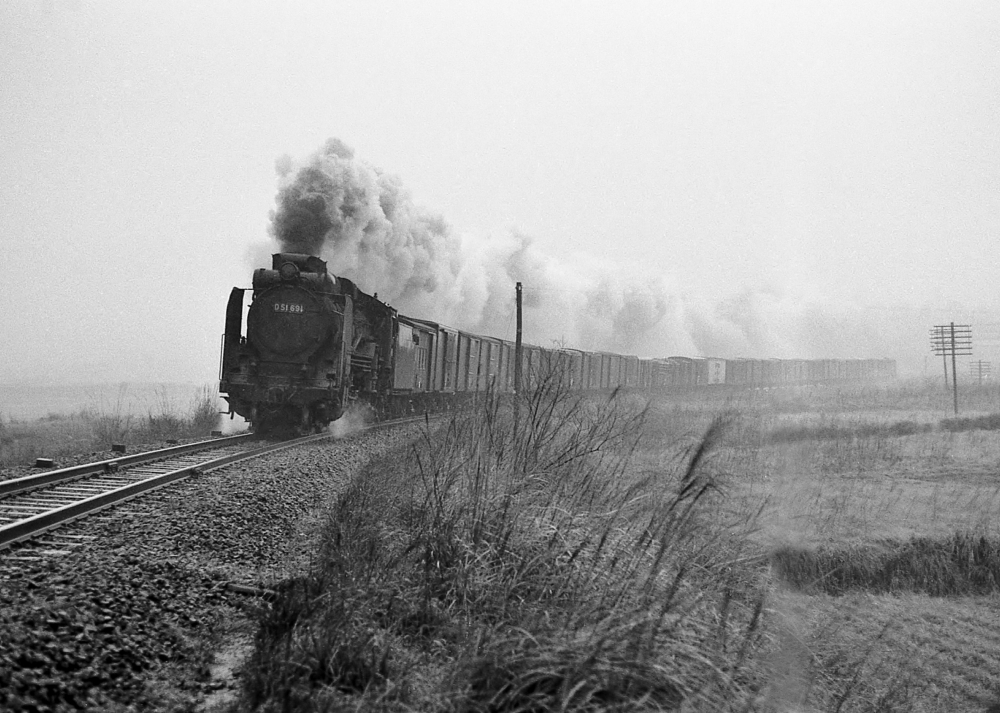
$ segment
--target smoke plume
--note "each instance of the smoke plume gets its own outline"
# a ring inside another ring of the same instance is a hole
[[[641,356],[706,355],[726,357],[831,358],[894,356],[899,344],[910,339],[907,320],[873,324],[871,316],[851,306],[822,304],[774,289],[745,290],[715,303],[674,289],[666,276],[637,277],[610,263],[548,254],[529,237],[515,232],[483,237],[457,236],[442,216],[417,206],[399,179],[356,158],[352,149],[335,138],[302,163],[283,156],[278,162],[279,187],[271,228],[281,250],[319,255],[328,262],[331,272],[354,280],[365,292],[374,293],[403,313],[484,334],[514,338],[514,285],[524,283],[525,339],[530,343],[637,354]]]

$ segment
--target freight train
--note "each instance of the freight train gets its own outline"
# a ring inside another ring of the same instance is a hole
[[[404,316],[385,303],[359,290],[350,280],[329,274],[325,261],[310,255],[279,253],[273,256],[272,268],[254,271],[251,301],[243,328],[245,289],[233,288],[228,302],[222,347],[220,389],[234,413],[246,418],[258,430],[293,428],[300,432],[322,429],[355,402],[367,404],[379,414],[428,408],[488,389],[507,393],[514,390],[515,344],[511,341],[458,330],[431,321]],[[684,357],[650,358],[525,344],[522,349],[523,388],[531,388],[543,375],[556,373],[566,388],[579,391],[625,388],[664,390],[883,381],[895,378],[896,366],[892,359],[813,360],[692,358]]]

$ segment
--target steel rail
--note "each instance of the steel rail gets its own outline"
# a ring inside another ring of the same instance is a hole
[[[327,432],[307,436],[219,457],[166,472],[36,514],[0,527],[0,550],[20,541],[26,540],[51,529],[191,476],[200,474],[245,460],[316,441],[332,438],[336,435]],[[414,417],[371,424],[363,430],[371,430],[383,427],[401,425],[423,420],[427,417]],[[249,435],[216,440],[202,443],[202,449],[208,448],[204,444],[233,445]],[[180,455],[184,452],[172,448],[136,455],[132,459],[157,453],[162,454],[170,451],[167,456]],[[121,465],[125,459],[117,459],[88,465],[95,466],[117,463]],[[189,444],[180,448],[192,451],[197,444]],[[131,460],[133,465],[144,461]],[[53,471],[42,475],[53,475]]]
[[[28,539],[56,527],[188,477],[201,474],[221,467],[276,451],[331,437],[331,434],[317,434],[224,456],[170,471],[34,515],[0,527],[0,550],[16,542]]]
[[[23,493],[40,487],[82,478],[99,473],[107,473],[125,467],[154,461],[198,451],[232,445],[253,438],[254,434],[248,433],[228,437],[218,438],[208,441],[202,441],[124,456],[117,458],[39,473],[0,482],[0,497]]]

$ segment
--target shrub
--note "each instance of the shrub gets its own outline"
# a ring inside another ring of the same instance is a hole
[[[844,426],[840,425],[824,424],[816,426],[797,426],[774,429],[769,436],[772,443],[792,443],[813,440],[843,440],[910,436],[933,431],[933,424],[921,424],[911,420],[906,420],[886,424],[876,423],[861,423]]]
[[[946,431],[953,432],[957,432],[975,430],[1000,430],[1000,414],[993,413],[985,416],[975,417],[944,419],[941,422],[941,428]]]
[[[934,596],[963,595],[988,595],[1000,591],[1000,544],[983,536],[960,532],[945,540],[914,538],[904,542],[888,542],[878,546],[869,545],[811,550],[785,547],[773,553],[771,560],[778,574],[789,584],[804,591],[815,591],[838,595],[857,590],[879,593],[919,592]]]

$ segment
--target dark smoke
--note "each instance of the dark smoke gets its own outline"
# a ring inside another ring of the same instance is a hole
[[[640,278],[607,261],[588,263],[582,256],[548,255],[529,237],[518,233],[458,238],[442,217],[416,205],[400,179],[356,159],[353,150],[338,139],[330,139],[319,151],[300,164],[284,156],[276,162],[279,184],[271,231],[282,250],[321,255],[334,273],[353,279],[364,290],[392,304],[403,313],[490,335],[514,338],[514,283],[525,284],[525,340],[545,346],[557,343],[576,348],[634,353],[644,356],[695,355],[796,358],[893,356],[901,328],[879,330],[870,315],[848,305],[831,305],[767,289],[747,289],[716,303],[672,290],[661,275]]]

